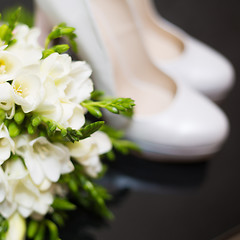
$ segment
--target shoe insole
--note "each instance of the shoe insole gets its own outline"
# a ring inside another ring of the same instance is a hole
[[[184,44],[180,38],[164,29],[161,25],[161,19],[155,14],[157,14],[153,8],[152,3],[153,0],[131,0],[133,9],[137,15],[142,31],[142,35],[145,41],[146,46],[149,52],[152,57],[156,58],[156,60],[167,60],[175,58],[179,56],[183,52],[184,48]]]
[[[94,16],[98,25],[99,30],[113,67],[116,87],[118,96],[125,97],[132,97],[136,102],[135,114],[143,115],[152,115],[160,112],[171,104],[176,92],[176,86],[173,80],[153,65],[146,52],[140,37],[132,15],[127,3],[126,0],[90,0]]]

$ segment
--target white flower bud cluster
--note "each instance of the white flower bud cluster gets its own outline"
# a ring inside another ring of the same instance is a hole
[[[85,123],[85,115],[86,111],[79,103],[89,98],[93,88],[93,84],[90,78],[91,74],[91,69],[86,63],[81,61],[73,62],[70,56],[63,54],[54,53],[42,60],[42,50],[37,41],[39,33],[38,29],[30,29],[24,25],[20,25],[14,29],[14,35],[17,40],[15,44],[9,47],[2,45],[0,48],[0,109],[4,110],[6,119],[13,119],[15,115],[15,111],[16,107],[21,108],[24,114],[33,112],[42,116],[53,120],[65,128],[80,129]],[[62,143],[50,142],[46,137],[42,136],[30,135],[26,133],[16,134],[16,137],[10,137],[9,130],[2,122],[0,128],[0,214],[6,218],[19,214],[25,218],[33,214],[44,215],[48,212],[51,205],[54,199],[54,183],[58,182],[59,178],[63,174],[69,173],[74,170],[74,166],[70,159],[71,157],[81,164],[87,173],[92,177],[96,177],[103,167],[98,156],[111,150],[111,144],[109,138],[102,132],[96,132],[90,137],[75,143]]]

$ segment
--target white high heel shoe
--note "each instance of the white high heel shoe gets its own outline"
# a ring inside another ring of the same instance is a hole
[[[127,120],[111,114],[106,115],[107,120],[115,127],[125,129],[128,138],[138,143],[146,154],[156,157],[166,157],[174,159],[184,158],[193,159],[205,157],[218,151],[228,135],[228,122],[226,116],[216,105],[183,84],[181,80],[176,80],[166,75],[154,66],[149,58],[139,37],[138,32],[127,4],[125,0],[91,0],[91,6],[90,1],[84,0],[37,0],[38,6],[48,17],[52,25],[63,21],[72,26],[76,27],[79,38],[77,39],[80,49],[80,55],[90,63],[95,73],[94,79],[98,88],[116,96],[131,97],[136,100],[136,113],[132,120]]]
[[[170,74],[181,75],[185,82],[187,84],[204,94],[215,101],[220,101],[225,97],[233,85],[235,75],[234,70],[230,62],[223,56],[208,46],[190,36],[186,33],[174,25],[170,23],[158,15],[153,6],[153,0],[127,0],[130,6],[143,38],[149,54],[153,61],[158,66],[167,73]]]

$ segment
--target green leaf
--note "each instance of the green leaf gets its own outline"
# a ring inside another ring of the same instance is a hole
[[[89,124],[84,127],[83,126],[80,130],[76,130],[69,128],[67,128],[67,133],[66,137],[69,141],[73,142],[77,141],[90,137],[93,133],[97,131],[103,126],[104,122],[105,121],[100,121],[96,122]]]
[[[112,151],[107,152],[105,155],[106,158],[110,161],[114,161],[116,158],[114,151],[110,150]]]
[[[91,95],[91,99],[94,100],[102,100],[102,99],[104,96],[104,92],[102,91],[96,90],[92,92]]]
[[[92,178],[86,176],[83,166],[79,165],[78,163],[74,163],[74,171],[68,174],[63,175],[60,180],[61,183],[64,184],[68,185],[71,194],[71,198],[73,198],[82,206],[102,216],[103,217],[110,219],[113,217],[112,213],[110,212],[106,205],[106,201],[111,199],[111,195],[108,193],[106,189],[100,186],[95,183],[93,183]],[[75,182],[74,184],[78,185],[78,190],[70,188],[71,182]]]
[[[16,11],[12,13],[10,17],[9,18],[8,24],[10,29],[13,30],[14,30],[15,27],[18,20],[19,20],[21,13],[21,7],[18,7]]]
[[[74,34],[75,28],[67,26],[65,23],[61,23],[53,28],[53,29],[46,39],[45,42],[45,50],[43,53],[43,59],[51,54],[49,51],[47,51],[51,41],[58,38],[65,37],[69,40],[70,44],[71,45],[74,52],[77,52],[77,45],[75,39],[77,37],[75,33]],[[58,45],[52,48],[51,50],[52,50],[55,52],[62,53],[68,50],[66,46],[68,46],[65,44],[63,45]]]
[[[9,46],[15,43],[16,41],[17,40],[13,39],[13,33],[12,33],[15,27],[20,16],[21,10],[20,6],[16,11],[12,12],[10,16],[9,17],[8,24],[3,24],[0,28],[0,38],[5,44]]]
[[[59,213],[55,211],[52,215],[52,218],[54,222],[55,222],[60,226],[64,226],[64,217]]]
[[[117,130],[109,126],[105,125],[100,129],[100,130],[106,133],[109,137],[112,142],[113,146],[113,148],[124,155],[129,154],[130,151],[135,151],[140,152],[141,150],[138,145],[130,141],[122,139],[124,136],[124,132],[122,131]],[[114,153],[112,152],[108,153],[106,155],[109,160],[113,160],[114,158]]]
[[[78,184],[76,180],[74,179],[70,179],[69,183],[69,187],[72,192],[77,193],[78,191]]]
[[[21,7],[21,13],[18,17],[18,22],[28,25],[29,27],[33,27],[34,23],[34,17],[32,12],[25,8]],[[3,10],[3,22],[10,22],[8,21],[12,18],[11,17],[15,12],[18,7],[19,6],[11,6],[9,9],[9,7]]]
[[[110,138],[112,142],[114,148],[121,153],[125,155],[129,154],[130,151],[135,151],[139,152],[141,151],[140,147],[136,144],[132,142],[131,141],[118,139]]]
[[[83,136],[81,139],[83,139],[89,137],[95,132],[99,130],[104,124],[106,122],[102,121],[99,121],[89,124],[82,128],[80,130]]]
[[[56,197],[55,198],[53,203],[52,206],[55,210],[66,210],[71,211],[69,210],[74,210],[76,209],[76,205],[75,205],[68,201],[68,200]]]
[[[89,110],[90,113],[95,116],[97,115],[96,112],[101,110],[100,109],[100,108],[104,108],[111,112],[115,114],[119,114],[120,113],[124,115],[131,116],[133,115],[133,108],[135,105],[134,101],[132,99],[128,98],[105,98],[107,99],[97,101],[87,100],[81,103],[82,106]],[[92,96],[96,98],[100,97],[99,93],[96,93]]]
[[[120,130],[117,130],[105,124],[105,125],[102,126],[100,130],[106,133],[109,137],[113,138],[120,139],[124,137],[124,132]]]

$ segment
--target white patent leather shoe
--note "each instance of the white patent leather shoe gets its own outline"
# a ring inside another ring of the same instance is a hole
[[[162,18],[155,10],[153,4],[153,0],[128,0],[131,9],[139,28],[150,56],[157,66],[169,74],[179,75],[184,79],[185,83],[199,91],[215,101],[219,101],[226,97],[227,94],[233,85],[235,73],[232,65],[226,58],[216,51],[205,44],[195,39],[179,28]]]
[[[95,73],[93,77],[98,88],[114,96],[131,97],[136,100],[136,112],[133,119],[125,119],[112,114],[106,114],[105,117],[112,126],[126,130],[126,136],[140,145],[145,155],[158,158],[165,157],[172,159],[201,159],[218,151],[227,137],[229,128],[228,121],[224,113],[213,103],[184,84],[183,81],[166,74],[160,70],[152,63],[145,50],[126,0],[67,0],[37,0],[40,11],[40,15],[45,14],[44,21],[48,17],[49,22],[53,25],[63,21],[77,29],[78,41],[81,57],[89,62]]]

